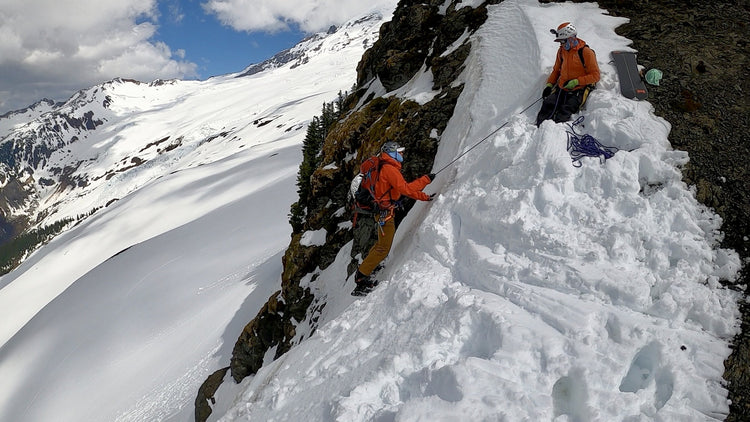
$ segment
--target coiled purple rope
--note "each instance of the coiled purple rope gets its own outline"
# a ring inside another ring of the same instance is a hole
[[[574,167],[582,167],[581,159],[585,157],[599,157],[602,164],[608,159],[612,157],[619,149],[615,147],[604,146],[597,140],[593,137],[587,134],[581,135],[575,131],[575,126],[581,124],[585,116],[581,116],[572,123],[567,126],[571,129],[566,131],[568,136],[567,149],[571,156]]]

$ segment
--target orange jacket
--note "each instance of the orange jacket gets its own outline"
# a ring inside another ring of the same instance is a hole
[[[411,182],[407,183],[401,173],[401,164],[386,153],[381,153],[380,158],[382,165],[374,189],[376,201],[383,207],[387,207],[391,205],[403,195],[419,200],[425,201],[429,200],[429,196],[421,190],[432,181],[425,175]]]
[[[590,48],[584,48],[586,45],[585,41],[577,38],[578,44],[569,50],[565,50],[562,46],[559,48],[553,70],[546,83],[557,84],[560,89],[571,79],[578,79],[579,83],[574,90],[585,88],[588,85],[594,84],[600,80],[600,72],[594,51]],[[585,63],[585,68],[582,63],[578,51],[583,48],[582,52]]]

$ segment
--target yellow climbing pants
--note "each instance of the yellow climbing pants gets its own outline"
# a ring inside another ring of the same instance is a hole
[[[359,267],[359,272],[367,276],[370,275],[380,262],[384,260],[390,251],[395,233],[395,222],[393,218],[389,218],[382,227],[377,223],[378,240],[377,241],[370,250],[368,254]],[[376,213],[375,219],[380,219]]]

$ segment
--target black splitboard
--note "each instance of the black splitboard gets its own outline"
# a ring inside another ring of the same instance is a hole
[[[648,98],[648,93],[645,84],[641,78],[640,74],[637,67],[636,54],[632,52],[618,51],[612,51],[611,55],[613,59],[618,74],[620,85],[620,90],[623,96],[630,99],[644,100]]]

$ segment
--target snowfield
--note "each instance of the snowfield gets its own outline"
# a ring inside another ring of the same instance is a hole
[[[680,168],[690,157],[670,147],[668,122],[654,115],[650,104],[622,98],[609,51],[629,49],[629,41],[614,32],[626,19],[611,16],[592,3],[539,4],[531,0],[508,0],[489,7],[489,19],[471,38],[473,48],[462,78],[466,86],[447,128],[441,135],[435,171],[492,132],[497,132],[440,174],[424,191],[438,194],[434,202],[418,203],[399,227],[377,289],[365,298],[352,298],[353,280],[342,286],[351,245],[346,246],[310,287],[327,302],[315,333],[298,330],[299,345],[237,385],[228,376],[217,394],[212,421],[690,421],[723,420],[729,410],[722,376],[731,338],[738,330],[738,294],[722,287],[720,280],[734,280],[741,264],[735,252],[719,248],[721,218],[696,201],[693,190],[681,180]],[[243,139],[252,146],[214,160],[196,154],[194,162],[206,162],[152,181],[57,239],[0,282],[0,305],[13,327],[3,329],[8,338],[0,348],[0,420],[27,421],[53,420],[190,421],[198,386],[208,374],[227,365],[236,337],[279,284],[282,254],[291,233],[285,217],[293,200],[303,132],[292,136]],[[583,131],[620,150],[610,159],[586,158],[575,168],[566,147],[568,125],[547,121],[537,128],[534,123],[538,105],[519,113],[538,99],[558,48],[548,31],[563,21],[574,22],[581,37],[596,51],[603,78],[586,105]],[[411,98],[432,98],[429,73],[418,74],[399,94]],[[267,74],[259,73],[257,90],[276,90],[295,100],[295,84],[261,85]],[[353,81],[323,80],[330,98]],[[294,70],[309,75],[321,71],[313,61]],[[194,119],[187,102],[172,119]],[[321,236],[310,232],[305,241],[316,245]],[[210,114],[195,104],[196,115]],[[340,64],[353,69],[358,60]],[[24,299],[34,297],[29,311]]]

